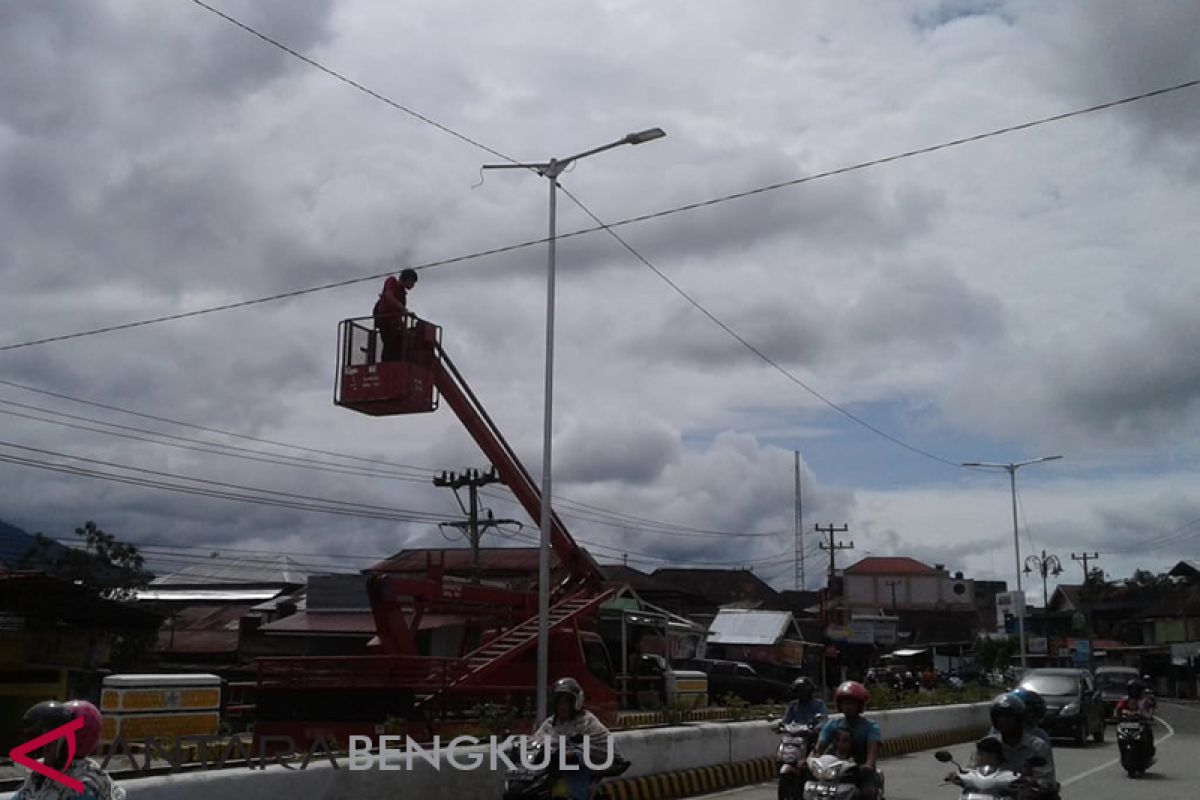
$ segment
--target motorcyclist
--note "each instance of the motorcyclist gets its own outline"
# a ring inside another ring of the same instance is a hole
[[[1024,701],[1015,693],[1005,693],[994,698],[990,711],[991,722],[996,733],[989,737],[999,740],[1003,752],[1001,768],[1027,775],[1037,797],[1056,797],[1059,787],[1056,776],[1052,750],[1048,744],[1028,730],[1028,713]],[[1039,766],[1033,766],[1028,762],[1036,756],[1045,762]]]
[[[791,724],[814,725],[819,719],[828,717],[828,710],[822,699],[815,697],[815,686],[809,678],[801,676],[795,679],[791,685],[792,701],[789,705],[779,727]],[[801,785],[811,777],[807,765],[802,758],[801,763],[796,765],[796,771]],[[808,746],[811,750],[815,735],[811,734],[807,737]]]
[[[593,713],[584,708],[584,694],[581,685],[574,678],[566,677],[555,682],[551,690],[551,706],[554,712],[535,730],[534,737],[569,747],[568,763],[572,763],[579,768],[564,771],[562,777],[567,784],[570,800],[586,800],[592,780],[597,779],[583,762],[584,745],[589,749],[589,761],[595,765],[606,765],[608,758],[610,743],[610,732]]]
[[[869,693],[863,685],[854,681],[847,681],[840,685],[835,693],[835,706],[844,718],[831,720],[822,728],[815,752],[817,756],[823,755],[833,746],[838,730],[848,730],[853,738],[853,750],[854,760],[860,767],[857,784],[864,800],[874,800],[878,797],[881,781],[876,766],[882,743],[881,731],[877,724],[863,715],[869,700]]]
[[[1000,740],[992,734],[978,741],[972,759],[971,765],[976,769],[986,767],[1000,768],[1003,761],[1003,746]],[[961,773],[957,769],[947,775],[945,781],[959,785],[964,785]]]
[[[1115,711],[1118,720],[1125,716],[1129,716],[1147,723],[1146,728],[1147,744],[1151,757],[1157,752],[1154,744],[1152,723],[1154,719],[1154,699],[1147,694],[1143,681],[1137,679],[1132,679],[1126,683],[1127,696],[1118,702]]]
[[[812,681],[806,677],[799,677],[792,682],[791,687],[792,701],[789,705],[782,720],[781,725],[786,725],[794,723],[811,724],[819,718],[828,716],[828,711],[824,702],[819,698],[815,698],[815,687]]]
[[[1148,674],[1142,674],[1141,680],[1145,688],[1145,694],[1148,700],[1151,712],[1155,714],[1157,707],[1157,702],[1153,688],[1154,683],[1152,677]]]
[[[1041,726],[1046,714],[1046,703],[1039,693],[1027,688],[1020,688],[1014,692],[1025,704],[1027,716],[1027,730],[1035,736],[1045,741],[1047,745],[1052,747],[1050,736]]]
[[[83,727],[45,745],[37,751],[43,764],[83,784],[82,794],[41,774],[30,773],[13,796],[14,800],[125,800],[126,792],[90,757],[96,750],[101,740],[102,718],[97,708],[87,701],[74,700],[67,702],[45,701],[35,704],[26,711],[23,718],[26,737],[32,739],[79,719],[83,720]],[[75,749],[72,757],[67,739],[74,736]]]

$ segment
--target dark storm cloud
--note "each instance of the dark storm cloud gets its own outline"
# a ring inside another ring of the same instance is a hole
[[[1169,301],[1140,299],[1130,303],[1126,314],[1085,346],[1047,357],[1042,368],[1053,412],[1059,421],[1089,436],[1102,437],[1115,443],[1150,444],[1194,426],[1200,406],[1200,319],[1195,310],[1200,297],[1182,295]]]
[[[845,364],[867,373],[900,356],[910,359],[941,359],[971,344],[1002,339],[1007,322],[1003,307],[996,297],[971,287],[949,269],[894,267],[876,271],[850,304],[816,300],[810,295],[790,298],[785,290],[770,296],[768,288],[743,289],[736,316],[712,309],[737,333],[771,358],[786,364]],[[668,354],[700,364],[749,364],[753,357],[746,348],[693,308],[682,308],[666,322],[659,341]]]
[[[1050,6],[1041,3],[1013,2],[1018,22],[1040,40],[1047,50],[1043,58],[1055,60],[1058,68],[1040,74],[1048,84],[1092,102],[1102,102],[1178,83],[1200,76],[1200,50],[1195,46],[1200,33],[1200,6],[1188,2],[1155,4],[1151,12],[1148,7],[1114,0],[1079,0]],[[1117,113],[1138,125],[1147,136],[1146,145],[1169,145],[1195,158],[1198,153],[1195,134],[1200,115],[1194,89],[1187,93],[1126,107]]]

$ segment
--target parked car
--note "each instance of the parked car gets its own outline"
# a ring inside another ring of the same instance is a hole
[[[749,703],[758,704],[772,701],[785,702],[789,699],[790,683],[762,675],[748,663],[714,659],[690,659],[676,663],[677,668],[698,670],[707,674],[710,703],[717,704],[730,693]]]
[[[1106,720],[1115,720],[1115,708],[1118,702],[1126,696],[1126,684],[1129,680],[1141,678],[1137,668],[1117,666],[1096,667],[1095,674],[1096,685],[1100,692]]]
[[[1105,718],[1100,692],[1096,689],[1093,677],[1087,670],[1046,668],[1030,670],[1018,686],[1035,691],[1045,699],[1047,710],[1042,727],[1053,737],[1072,738],[1077,745],[1083,745],[1090,734],[1096,742],[1103,742],[1105,734]]]

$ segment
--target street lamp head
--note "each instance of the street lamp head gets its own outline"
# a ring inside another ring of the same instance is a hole
[[[637,145],[661,138],[665,137],[666,133],[660,128],[653,128],[629,134],[622,141],[627,144]]]

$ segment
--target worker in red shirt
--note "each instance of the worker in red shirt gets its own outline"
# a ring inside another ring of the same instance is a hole
[[[407,293],[415,287],[418,279],[416,271],[412,269],[404,269],[398,277],[388,277],[373,310],[374,320],[383,344],[382,361],[399,360],[402,356],[404,332],[406,328],[407,304]]]

